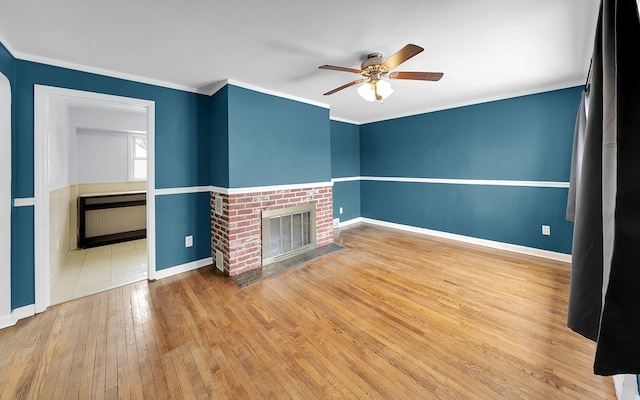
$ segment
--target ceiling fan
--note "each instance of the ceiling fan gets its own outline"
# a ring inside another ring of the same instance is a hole
[[[373,53],[369,54],[366,60],[362,62],[361,69],[357,69],[330,65],[323,65],[318,68],[322,69],[335,70],[340,71],[349,72],[361,75],[363,78],[355,80],[323,94],[330,95],[349,87],[364,82],[366,82],[358,88],[358,93],[366,100],[371,101],[382,100],[389,96],[393,91],[389,82],[382,78],[394,79],[413,80],[436,81],[440,80],[444,74],[440,72],[392,72],[390,71],[425,49],[414,44],[408,44],[401,49],[386,60],[383,57],[381,53]]]

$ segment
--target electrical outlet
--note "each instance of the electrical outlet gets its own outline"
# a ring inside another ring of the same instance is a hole
[[[340,207],[339,210],[339,214],[343,214],[343,207]]]
[[[185,236],[185,247],[192,247],[193,245],[193,236],[191,235],[187,235],[189,236]]]
[[[542,235],[549,236],[550,236],[550,226],[546,225],[542,225]]]

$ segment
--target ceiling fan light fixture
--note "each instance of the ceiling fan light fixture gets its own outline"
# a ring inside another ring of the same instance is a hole
[[[391,87],[390,83],[381,79],[374,79],[366,82],[360,86],[357,90],[360,96],[364,99],[371,102],[378,100],[383,100],[390,96],[394,91]]]
[[[414,44],[408,44],[387,59],[383,58],[381,53],[371,53],[362,63],[360,69],[330,65],[323,65],[318,68],[322,69],[333,70],[354,73],[360,77],[352,81],[339,87],[324,93],[325,96],[331,95],[349,87],[363,83],[357,89],[359,95],[368,101],[373,102],[378,100],[382,101],[392,94],[393,90],[390,83],[382,78],[396,80],[439,81],[444,74],[440,72],[391,72],[394,68],[423,51],[423,48]]]

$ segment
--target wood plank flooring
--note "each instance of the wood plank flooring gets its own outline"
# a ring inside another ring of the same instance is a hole
[[[0,330],[0,399],[14,399],[324,399],[616,399],[611,378],[592,374],[594,344],[565,328],[570,266],[566,264],[365,225],[341,231],[337,242],[346,249],[242,289],[209,267],[153,282],[140,282],[51,307],[44,313],[19,321],[16,326]]]

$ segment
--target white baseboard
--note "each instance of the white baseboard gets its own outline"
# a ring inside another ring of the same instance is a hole
[[[155,278],[156,280],[165,278],[171,276],[186,272],[213,264],[213,260],[211,256],[207,258],[172,267],[156,271],[155,274]]]
[[[355,218],[345,221],[339,223],[339,227],[342,228],[349,227],[349,226],[358,224],[364,222],[364,220],[362,217],[359,217]]]
[[[621,374],[612,376],[613,380],[615,389],[618,400],[636,400],[640,399],[640,395],[639,395],[636,375],[626,374]]]
[[[16,324],[18,320],[29,317],[35,315],[35,305],[28,305],[16,309],[12,311],[9,315],[0,316],[0,329],[3,329],[12,326]]]
[[[0,329],[2,329],[13,325],[17,322],[15,321],[14,321],[12,316],[13,315],[10,314],[6,315],[0,316]]]
[[[347,221],[341,222],[340,227],[347,227],[359,223],[366,223],[420,234],[454,240],[466,243],[524,254],[539,257],[570,263],[571,261],[571,255],[557,252],[500,242],[445,232],[399,224],[362,217],[358,217]]]

